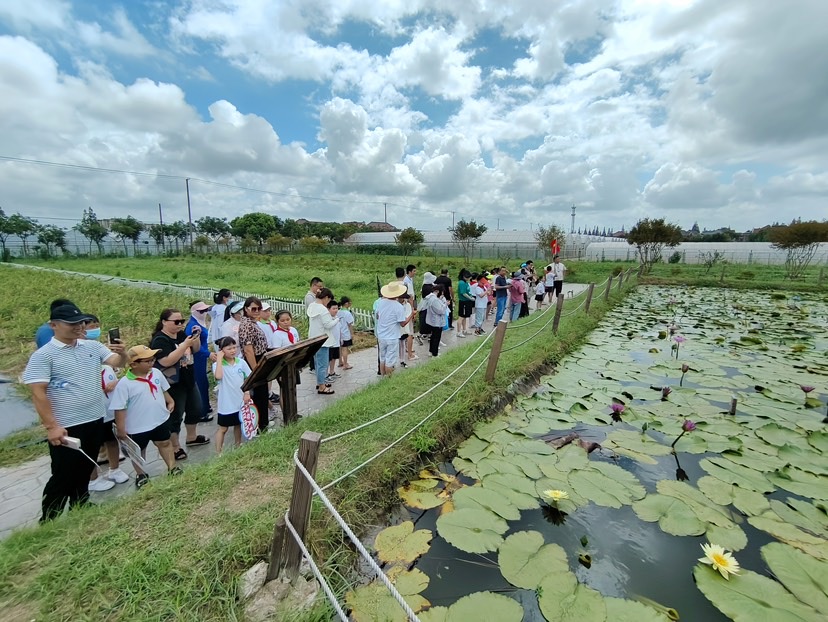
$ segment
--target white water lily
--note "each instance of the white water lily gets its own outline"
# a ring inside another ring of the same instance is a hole
[[[714,570],[718,570],[723,577],[728,581],[730,574],[737,575],[740,571],[740,566],[733,556],[722,547],[715,544],[710,543],[701,545],[705,556],[697,560],[703,563],[712,566]]]

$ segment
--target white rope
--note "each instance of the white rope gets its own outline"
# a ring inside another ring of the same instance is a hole
[[[532,335],[517,344],[501,350],[501,354],[518,348],[524,345],[539,335],[554,319],[554,315]]]
[[[563,318],[564,317],[570,316],[572,315],[578,311],[585,305],[586,301],[586,299],[585,299],[581,301],[581,302],[576,308],[572,309],[566,313],[562,313]]]
[[[486,337],[474,351],[456,368],[443,379],[416,397],[404,404],[381,416],[350,429],[326,438],[322,439],[321,443],[329,442],[345,436],[378,422],[404,409],[414,403],[422,399],[447,381],[462,369],[483,347],[494,334],[494,331],[490,331]]]
[[[507,330],[512,329],[517,329],[525,327],[530,325],[541,319],[550,309],[554,308],[554,305],[550,304],[544,310],[539,313],[535,313],[532,319],[524,323],[516,324],[511,323],[507,326]],[[583,290],[571,298],[571,301],[579,297],[589,290]]]
[[[292,536],[302,552],[303,556],[308,562],[314,575],[322,587],[329,601],[336,610],[340,620],[343,622],[348,622],[348,616],[345,614],[332,590],[315,563],[310,553],[302,541],[289,519],[289,511],[285,515],[286,525]]]
[[[484,359],[474,370],[467,379],[460,384],[445,400],[430,413],[396,440],[353,469],[324,486],[321,490],[326,490],[346,479],[391,449],[398,444],[426,422],[433,416],[455,396],[476,374],[488,359]]]
[[[298,449],[294,453],[294,463],[306,479],[316,494],[357,549],[360,554],[368,563],[379,578],[404,610],[410,622],[419,622],[419,619],[411,608],[365,548],[361,541],[353,532],[338,512],[314,479],[298,459]]]

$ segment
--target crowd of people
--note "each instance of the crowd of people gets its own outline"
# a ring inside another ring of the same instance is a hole
[[[231,289],[220,289],[211,303],[192,301],[187,318],[179,309],[164,308],[146,344],[125,346],[116,328],[109,331],[103,344],[99,319],[82,311],[69,299],[57,299],[51,304],[49,320],[36,330],[36,347],[22,376],[31,389],[35,408],[47,432],[52,472],[43,492],[41,522],[53,519],[66,508],[88,503],[90,491],[104,491],[131,478],[120,468],[122,443],[132,442],[144,458],[150,441],[155,445],[171,476],[182,473],[178,463],[187,459],[187,448],[211,443],[208,437],[198,432],[198,425],[213,420],[208,369],[217,383],[215,451],[220,454],[230,428],[235,446],[241,445],[243,412],[258,412],[258,434],[268,430],[270,408],[281,400],[265,382],[247,391],[242,386],[268,351],[292,346],[303,340],[288,310],[273,311],[267,302],[254,297],[234,301]],[[374,311],[379,373],[386,377],[417,358],[413,342],[427,340],[430,356],[438,357],[444,331],[455,330],[458,338],[484,334],[484,320],[493,313],[495,327],[508,311],[512,321],[528,314],[532,290],[539,310],[547,299],[560,295],[566,269],[556,256],[543,275],[536,274],[531,260],[509,275],[506,267],[477,272],[461,269],[455,285],[445,268],[438,276],[425,271],[419,292],[415,290],[417,266],[397,267],[394,280],[381,287]],[[326,337],[310,362],[318,395],[332,395],[341,373],[351,369],[349,354],[353,346],[354,318],[349,297],[336,298],[320,277],[313,277],[304,301],[309,338]],[[149,475],[134,455],[135,484],[139,489],[149,482]],[[183,446],[180,438],[182,423],[185,431]],[[98,465],[108,465],[106,473]]]

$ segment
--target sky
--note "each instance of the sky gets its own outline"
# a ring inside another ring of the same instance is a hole
[[[0,2],[0,208],[68,226],[90,205],[100,218],[127,216],[156,223],[160,202],[165,221],[188,219],[185,177],[189,179],[192,219],[209,215],[229,218],[259,210],[286,218],[343,221],[387,220],[396,226],[441,231],[463,218],[485,224],[491,229],[522,230],[536,224],[570,227],[571,206],[576,206],[576,227],[628,228],[641,218],[665,218],[684,227],[748,229],[777,221],[825,219],[828,191],[828,3],[824,0],[512,0],[508,2],[413,0],[28,0]],[[89,170],[102,169],[143,173],[139,175]]]

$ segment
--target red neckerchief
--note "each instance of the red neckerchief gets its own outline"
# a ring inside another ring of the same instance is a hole
[[[130,369],[126,374],[126,378],[147,384],[150,389],[151,395],[155,400],[155,395],[159,388],[147,378],[143,377],[139,377],[134,374]]]
[[[279,331],[284,332],[288,335],[288,338],[291,344],[295,344],[295,338],[290,330],[286,330],[281,328],[282,327],[279,327],[275,330]]]

